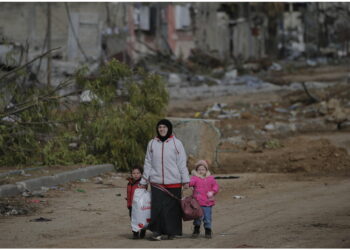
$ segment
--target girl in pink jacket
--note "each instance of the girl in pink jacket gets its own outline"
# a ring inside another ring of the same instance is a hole
[[[191,172],[192,176],[191,177],[189,186],[193,188],[193,194],[194,198],[198,201],[203,210],[204,214],[203,218],[195,219],[193,223],[194,225],[194,230],[192,236],[193,238],[197,238],[200,233],[200,229],[201,221],[203,220],[205,231],[205,237],[209,239],[212,234],[211,226],[212,216],[212,208],[215,204],[214,195],[219,191],[219,187],[216,181],[213,176],[211,176],[209,171],[207,162],[204,160],[199,160],[195,165],[195,169]]]

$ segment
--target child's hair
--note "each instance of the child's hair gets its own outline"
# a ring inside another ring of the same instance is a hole
[[[202,166],[206,168],[207,171],[208,169],[208,162],[205,160],[199,160],[195,165],[195,170],[197,171],[200,166]]]
[[[136,169],[140,171],[141,174],[143,174],[143,167],[142,167],[138,165],[134,166],[131,168],[131,169],[130,173],[134,172],[132,171]]]

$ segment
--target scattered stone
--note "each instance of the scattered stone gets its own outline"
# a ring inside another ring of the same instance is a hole
[[[306,61],[307,65],[313,67],[317,66],[317,62],[313,60],[309,59],[307,60]]]
[[[224,79],[229,81],[230,80],[237,78],[237,70],[235,69],[233,70],[232,70],[228,72],[225,73]]]
[[[181,83],[182,81],[180,76],[179,75],[179,74],[174,73],[170,73],[168,77],[168,80],[169,84],[177,85]]]
[[[103,179],[100,177],[96,177],[95,179],[94,177],[95,183],[96,184],[103,184]]]
[[[319,103],[318,111],[321,115],[325,115],[328,114],[328,110],[327,103],[325,101],[321,101],[323,102]]]
[[[264,129],[268,131],[272,131],[275,130],[275,125],[271,123],[267,124],[264,126]]]
[[[245,197],[246,196],[234,195],[233,198],[236,199],[244,199]]]
[[[28,174],[23,170],[22,169],[20,174],[23,176],[27,176],[25,177],[31,176],[31,174]]]
[[[251,140],[247,142],[247,146],[248,148],[257,149],[258,147],[258,145],[256,141],[252,140]]]
[[[282,70],[282,66],[281,65],[277,63],[273,63],[269,68],[269,70],[276,71],[281,71]]]

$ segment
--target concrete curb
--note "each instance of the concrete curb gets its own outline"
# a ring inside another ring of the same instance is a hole
[[[18,182],[15,184],[9,184],[0,186],[0,197],[14,196],[19,194],[27,190],[31,192],[37,190],[41,190],[41,187],[48,187],[57,185],[62,184],[76,180],[84,178],[89,178],[107,172],[114,170],[114,165],[110,164],[103,164],[101,165],[95,165],[70,171],[59,173],[55,175],[51,176],[45,176]]]

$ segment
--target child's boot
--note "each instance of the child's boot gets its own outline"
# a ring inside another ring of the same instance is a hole
[[[192,238],[198,238],[198,237],[200,233],[200,226],[194,226],[194,230],[192,236]]]
[[[212,232],[210,228],[205,228],[205,238],[209,239],[212,238]]]
[[[142,229],[140,233],[140,237],[141,239],[145,238],[146,230],[144,229]]]
[[[139,239],[139,232],[137,232],[133,231],[133,239]]]

